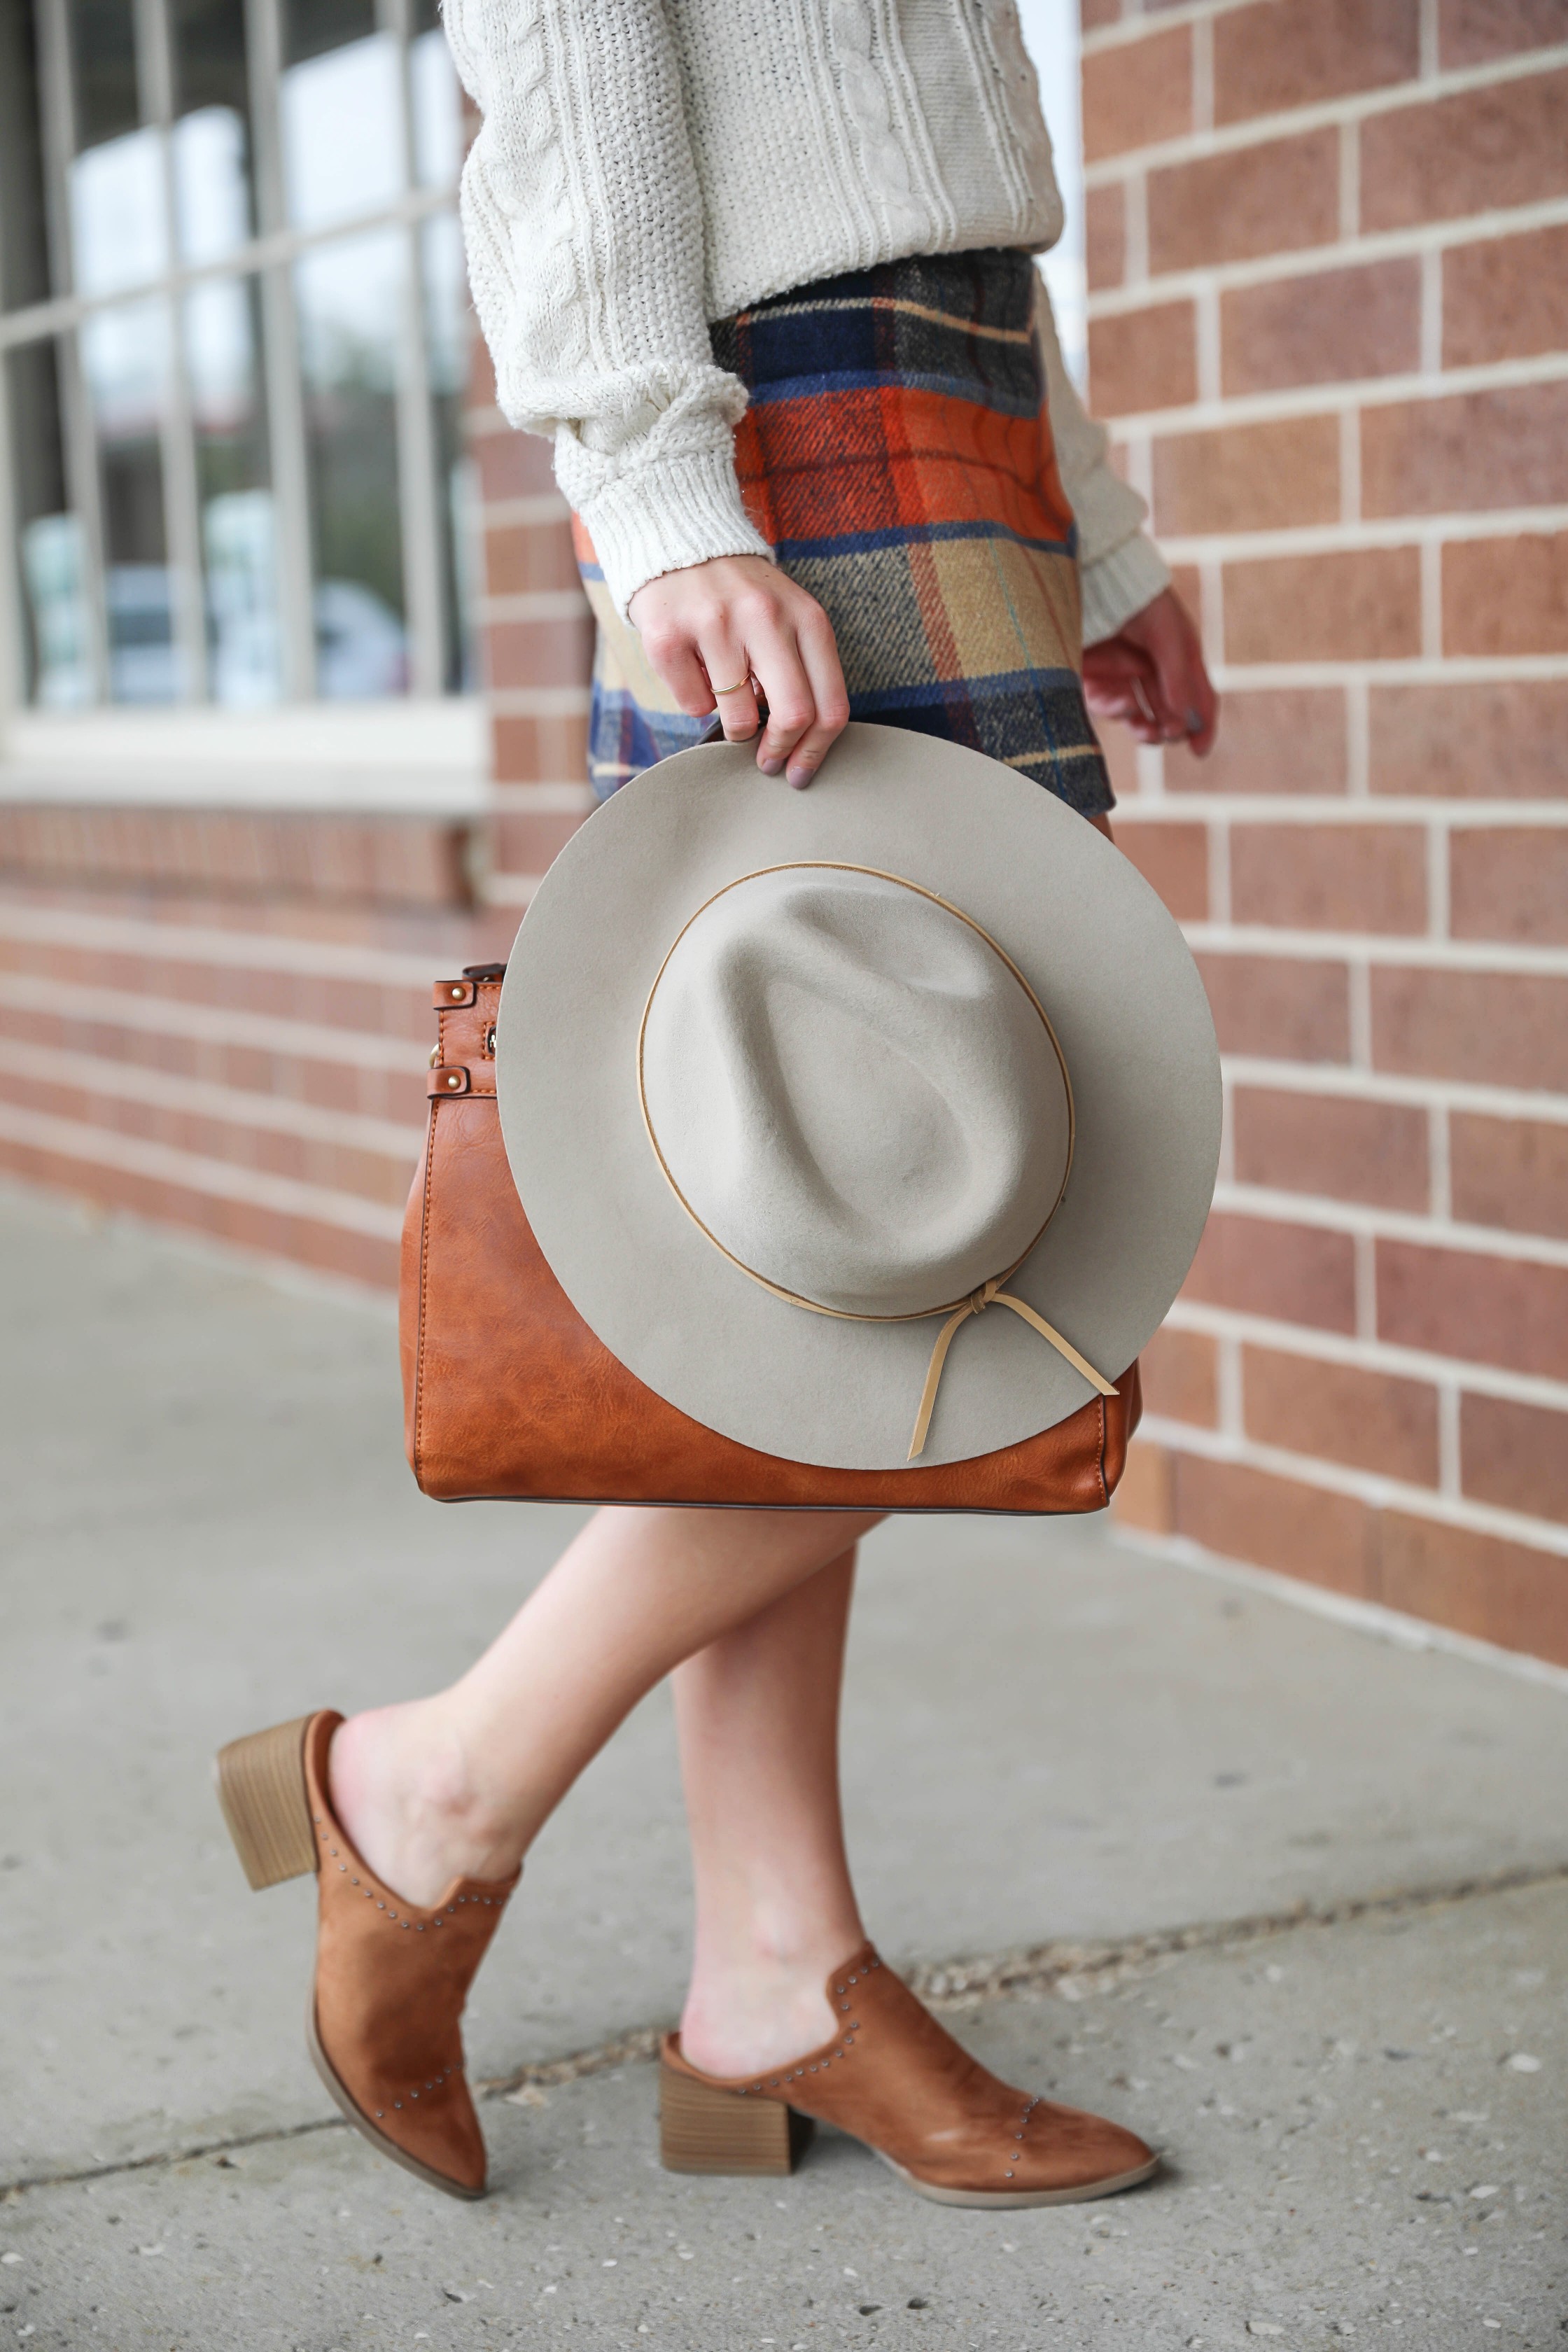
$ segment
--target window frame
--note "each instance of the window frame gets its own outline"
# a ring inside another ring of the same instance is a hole
[[[71,289],[0,315],[0,527],[5,548],[0,590],[0,708],[50,719],[26,702],[26,660],[10,408],[8,357],[18,347],[52,339],[59,365],[62,437],[69,511],[79,518],[91,573],[90,658],[95,695],[83,716],[131,709],[110,699],[100,463],[82,359],[81,329],[89,318],[139,299],[161,299],[169,317],[169,399],[161,434],[163,517],[177,651],[185,688],[178,698],[152,707],[171,725],[186,710],[223,716],[210,693],[195,420],[183,312],[185,294],[203,284],[255,278],[262,320],[261,391],[276,525],[283,705],[318,702],[307,429],[294,287],[295,265],[304,254],[378,227],[396,228],[404,243],[404,296],[396,336],[395,435],[408,679],[405,696],[381,698],[394,709],[414,700],[465,700],[446,684],[460,649],[450,641],[461,616],[448,616],[434,389],[426,331],[428,289],[423,224],[456,211],[457,182],[426,186],[417,181],[411,43],[430,28],[417,20],[415,0],[375,0],[374,29],[397,40],[404,193],[323,227],[299,230],[287,223],[281,130],[284,0],[244,0],[255,217],[251,236],[218,260],[190,264],[180,258],[175,216],[173,18],[168,0],[132,0],[144,126],[158,131],[169,265],[153,277],[100,297],[77,293],[71,266],[68,179],[77,143],[67,0],[34,0],[50,283]]]

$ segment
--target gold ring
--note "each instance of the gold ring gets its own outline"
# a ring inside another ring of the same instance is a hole
[[[714,686],[710,680],[710,691],[716,699],[744,689],[750,686],[751,681],[749,674],[735,684],[723,687]]]

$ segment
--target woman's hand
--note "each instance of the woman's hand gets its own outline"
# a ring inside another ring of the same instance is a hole
[[[1218,699],[1206,671],[1197,631],[1177,593],[1169,587],[1127,623],[1116,635],[1084,649],[1083,677],[1086,699],[1094,717],[1120,719],[1128,725],[1139,741],[1148,744],[1185,740],[1200,757],[1212,749],[1217,727]]]
[[[768,719],[755,754],[758,769],[771,777],[785,772],[792,786],[806,787],[849,717],[848,701],[831,623],[817,602],[779,569],[756,555],[721,557],[657,577],[635,592],[627,611],[651,664],[688,716],[701,716],[718,708],[727,740],[746,741],[759,733],[759,697],[767,706]]]

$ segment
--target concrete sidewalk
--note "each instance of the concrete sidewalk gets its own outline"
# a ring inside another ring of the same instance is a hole
[[[565,1509],[426,1503],[403,1466],[390,1316],[12,1194],[0,1199],[5,1638],[0,1649],[4,2049],[0,2180],[19,2183],[0,2216],[0,2344],[301,2347],[571,2340],[587,2346],[919,2345],[1321,2346],[1389,2330],[1409,2345],[1560,2343],[1568,1909],[1568,1692],[1440,1649],[1409,1650],[1129,1549],[1100,1525],[921,1520],[891,1524],[867,1545],[845,1725],[851,1841],[871,1929],[897,1964],[956,1962],[957,2031],[1012,2078],[1126,2116],[1172,2153],[1161,2183],[1108,2206],[994,2219],[921,2203],[861,2149],[826,2137],[789,2183],[689,2182],[657,2168],[650,2068],[614,2063],[485,2104],[497,2192],[472,2212],[421,2191],[334,2124],[299,2042],[311,1931],[308,1886],[250,1897],[216,1819],[208,1759],[221,1739],[286,1715],[410,1693],[456,1671],[500,1623],[575,1524]],[[667,1706],[656,1696],[587,1775],[542,1843],[470,2016],[473,2073],[504,2081],[670,2017],[679,2000],[688,1884]]]

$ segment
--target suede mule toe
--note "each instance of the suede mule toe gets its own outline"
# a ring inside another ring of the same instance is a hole
[[[307,2014],[307,2045],[325,2084],[347,2119],[378,2150],[438,2189],[465,2199],[483,2196],[488,2173],[484,2140],[464,2071],[460,2022],[467,1994],[521,1872],[496,1883],[457,1879],[433,1909],[407,1904],[370,1872],[338,1823],[328,1796],[328,1755],[342,1716],[326,1710],[232,1743],[216,1759],[219,1801],[252,1887],[258,1889],[313,1870],[319,1878],[319,1913],[315,1978]]]
[[[958,2206],[1016,2208],[1087,2201],[1131,2188],[1155,2173],[1160,2158],[1134,2134],[1099,2116],[1029,2095],[1001,2082],[965,2053],[868,1944],[827,1979],[827,1999],[843,2022],[836,2037],[785,2068],[724,2081],[700,2073],[681,2053],[679,2035],[666,2036],[661,2053],[661,2145],[668,2169],[724,2173],[791,2171],[818,2118],[865,2142],[923,2197]]]

